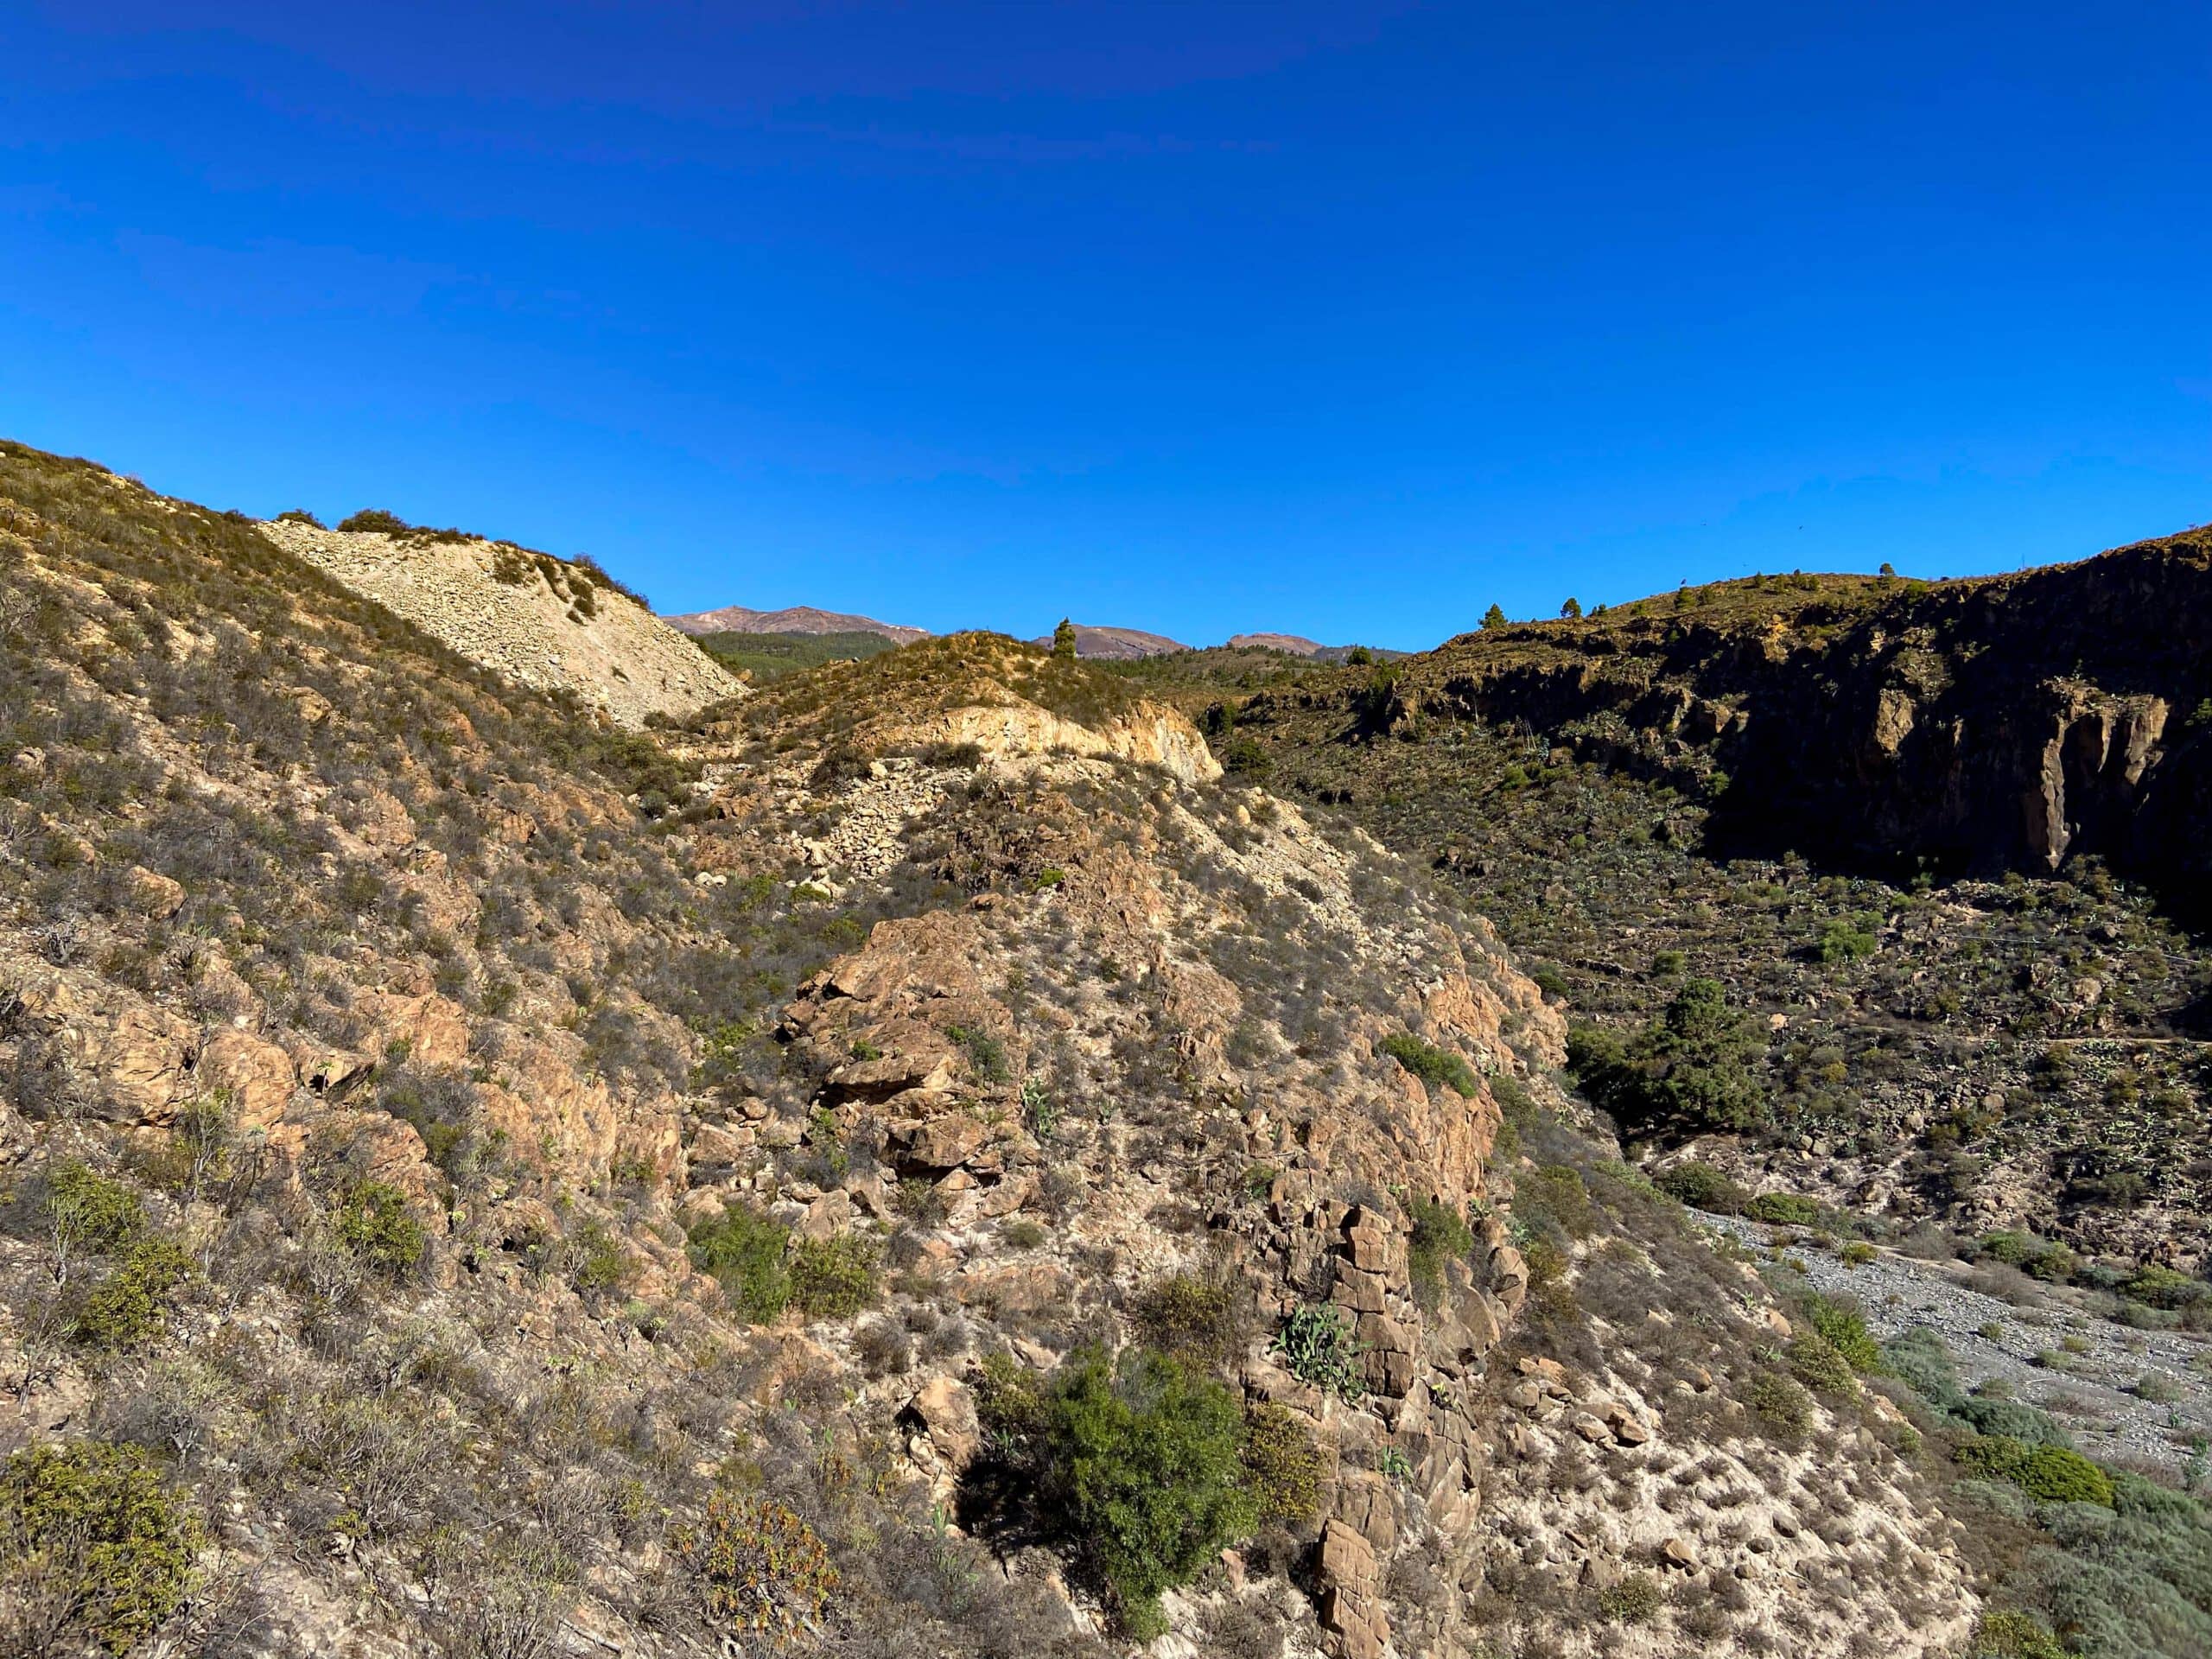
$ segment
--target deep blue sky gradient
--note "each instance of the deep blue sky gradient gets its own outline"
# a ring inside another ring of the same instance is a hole
[[[1419,4],[616,5],[0,4],[0,432],[136,472],[160,489],[255,512],[375,505],[601,559],[671,609],[813,603],[922,625],[1042,632],[1064,613],[1209,642],[1248,627],[1420,646],[1470,626],[1493,599],[1518,616],[1758,569],[1852,568],[1955,575],[2075,556],[2212,515],[2212,5]]]

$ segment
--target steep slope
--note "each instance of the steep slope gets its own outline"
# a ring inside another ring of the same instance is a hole
[[[1885,578],[1775,576],[1662,597],[1581,621],[1494,627],[1385,668],[1152,690],[1211,716],[1233,768],[1348,810],[1384,839],[1479,898],[1509,938],[1595,1026],[1640,1039],[1697,978],[1724,986],[1747,1090],[1683,1111],[1640,1086],[1616,1094],[1628,1130],[1666,1145],[1720,1130],[1693,1149],[1750,1178],[1910,1224],[1932,1217],[1968,1237],[2017,1229],[2070,1243],[2086,1281],[2110,1291],[2144,1262],[2202,1273],[2212,1233],[2205,1011],[2212,1007],[2212,954],[2187,923],[2199,855],[2175,837],[2205,765],[2206,623],[2207,537],[2200,531],[2044,572],[1933,587]]]
[[[765,612],[732,605],[699,613],[668,616],[663,619],[671,626],[695,636],[718,633],[872,633],[901,645],[930,637],[926,629],[884,623],[869,617],[824,611],[812,607],[798,607]]]
[[[258,528],[280,547],[399,615],[467,658],[528,688],[569,692],[621,725],[636,728],[653,715],[683,715],[738,692],[741,685],[722,666],[654,616],[646,606],[599,570],[505,543],[442,531],[334,531],[297,518],[268,522]]]
[[[23,1653],[701,1654],[771,1639],[846,1655],[1090,1654],[1165,1625],[1166,1651],[1472,1655],[1491,1642],[1573,1654],[1847,1650],[1864,1634],[1899,1653],[1942,1652],[1964,1636],[1975,1599],[1897,1413],[1846,1374],[1806,1395],[1771,1347],[1789,1327],[1762,1281],[1567,1121],[1560,1017],[1488,932],[1363,837],[1220,782],[1189,724],[1107,675],[980,635],[810,673],[663,736],[609,732],[461,657],[241,524],[15,445],[0,449],[0,1363],[18,1403],[0,1448],[0,1626]],[[79,1548],[125,1525],[138,1542],[123,1556]]]

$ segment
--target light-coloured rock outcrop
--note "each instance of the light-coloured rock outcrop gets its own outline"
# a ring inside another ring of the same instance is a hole
[[[517,683],[540,690],[569,691],[623,727],[641,727],[648,715],[683,715],[744,690],[741,683],[685,636],[626,594],[579,566],[502,543],[325,529],[296,521],[276,520],[258,526],[271,540],[435,637],[461,655]]]

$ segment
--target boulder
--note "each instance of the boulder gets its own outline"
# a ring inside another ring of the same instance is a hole
[[[226,1096],[237,1128],[264,1133],[285,1113],[298,1082],[292,1057],[282,1047],[243,1031],[226,1027],[209,1036],[201,1048],[193,1071],[194,1079],[204,1091]]]
[[[971,1392],[964,1384],[948,1375],[938,1375],[923,1386],[910,1400],[901,1417],[924,1432],[938,1454],[957,1472],[972,1460],[982,1444],[981,1429]]]

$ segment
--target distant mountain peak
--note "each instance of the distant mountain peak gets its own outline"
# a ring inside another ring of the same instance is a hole
[[[813,607],[795,607],[765,612],[737,605],[702,612],[667,616],[663,620],[692,636],[721,632],[826,634],[845,632],[874,633],[905,645],[930,636],[927,630],[883,622],[867,616],[830,612]]]
[[[1136,629],[1080,624],[1075,626],[1078,658],[1126,660],[1185,652],[1192,648],[1168,637]],[[1053,641],[1049,633],[1030,642],[1049,649]]]

